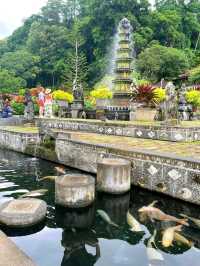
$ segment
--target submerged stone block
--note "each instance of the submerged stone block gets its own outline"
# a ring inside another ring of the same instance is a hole
[[[99,191],[107,192],[110,193],[115,194],[119,194],[124,193],[130,190],[131,182],[131,165],[130,161],[122,159],[106,158],[105,158],[98,162],[97,167],[97,187]]]
[[[36,224],[40,222],[45,218],[47,209],[47,205],[43,200],[37,199],[31,199],[25,198],[27,199],[18,199],[3,203],[0,207],[0,223],[7,225],[5,226],[16,227],[22,227],[31,226]]]
[[[85,207],[89,205],[94,201],[95,197],[95,180],[92,176],[79,174],[66,174],[68,175],[61,176],[56,179],[55,184],[55,198],[56,204],[66,207],[74,208]]]
[[[0,266],[36,266],[36,264],[22,251],[2,232],[0,230]]]

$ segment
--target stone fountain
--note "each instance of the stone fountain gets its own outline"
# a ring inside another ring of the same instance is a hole
[[[123,18],[120,22],[118,28],[118,33],[119,39],[118,43],[117,54],[115,72],[115,78],[113,81],[114,85],[114,89],[113,98],[111,104],[111,105],[116,106],[123,108],[129,108],[130,102],[129,104],[131,93],[131,85],[133,81],[131,78],[131,73],[132,71],[131,66],[133,58],[132,55],[132,43],[131,41],[132,27],[129,20],[127,18]]]

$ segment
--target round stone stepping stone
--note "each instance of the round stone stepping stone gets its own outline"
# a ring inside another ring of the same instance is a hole
[[[0,207],[0,223],[1,223],[7,226],[14,227],[22,227],[31,226],[36,224],[43,220],[45,218],[47,210],[47,205],[43,200],[37,199],[15,199],[17,200],[12,200],[8,202],[3,203]]]
[[[121,194],[126,192],[130,190],[131,184],[131,162],[124,159],[112,158],[105,158],[103,159],[97,163],[97,189],[100,191],[109,193],[114,194]]]
[[[94,201],[95,197],[95,180],[92,176],[80,174],[69,174],[62,176],[58,177],[55,181],[55,198],[56,204],[66,207],[73,208],[85,207],[88,206]]]

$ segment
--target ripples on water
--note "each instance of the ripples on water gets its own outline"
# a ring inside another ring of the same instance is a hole
[[[92,265],[103,266],[159,266],[200,266],[200,229],[189,228],[184,227],[182,234],[186,237],[194,242],[194,247],[190,248],[186,246],[174,244],[173,246],[167,249],[162,247],[161,240],[161,232],[165,228],[174,224],[157,222],[153,223],[148,220],[144,220],[141,224],[144,233],[135,233],[130,231],[126,221],[126,214],[129,208],[132,215],[139,220],[137,209],[150,203],[155,200],[158,200],[157,207],[169,214],[177,216],[180,212],[197,218],[200,217],[199,212],[199,207],[153,193],[133,188],[130,193],[120,196],[113,196],[102,194],[98,194],[95,204],[89,208],[82,210],[68,210],[54,206],[54,182],[46,180],[42,181],[38,181],[39,178],[51,175],[55,175],[55,164],[22,155],[12,152],[0,150],[0,203],[17,197],[29,191],[43,188],[48,189],[48,193],[40,198],[48,202],[48,211],[46,221],[33,228],[16,230],[0,227],[23,250],[40,266],[88,266]],[[155,228],[157,230],[156,243],[157,250],[165,260],[149,262],[147,255],[147,243]],[[103,221],[96,213],[96,209],[101,209],[107,212],[111,219],[120,226],[118,228],[110,226]],[[68,169],[68,173],[77,171]]]

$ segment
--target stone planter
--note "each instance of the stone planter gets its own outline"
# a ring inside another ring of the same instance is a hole
[[[157,110],[154,108],[142,107],[144,108],[137,108],[135,112],[135,120],[138,121],[154,121],[155,119],[156,113],[157,115]]]
[[[63,107],[68,108],[69,106],[68,102],[63,100],[56,100],[55,102],[59,107]]]
[[[96,108],[99,109],[106,109],[106,108],[109,104],[110,103],[109,99],[96,99]]]
[[[96,110],[92,110],[86,109],[84,110],[86,113],[87,120],[88,119],[96,119]]]

